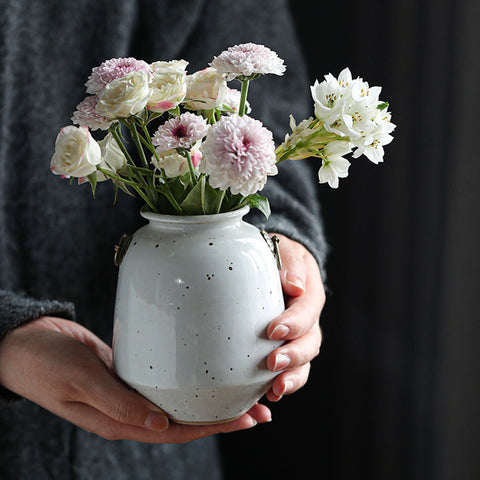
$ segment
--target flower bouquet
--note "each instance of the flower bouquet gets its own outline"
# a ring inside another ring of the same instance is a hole
[[[250,82],[265,74],[283,75],[286,66],[276,53],[263,46],[250,43],[231,47],[213,59],[208,68],[188,75],[186,60],[160,61],[150,64],[133,58],[111,59],[94,68],[86,84],[88,96],[78,106],[71,119],[77,126],[65,126],[58,135],[51,163],[52,172],[82,183],[90,182],[94,194],[99,182],[111,181],[116,194],[120,191],[141,197],[145,204],[140,213],[150,222],[128,238],[120,262],[115,309],[113,350],[115,371],[124,381],[162,408],[173,420],[182,423],[220,423],[242,416],[268,389],[275,375],[266,368],[266,356],[281,344],[265,338],[266,325],[284,310],[283,292],[269,237],[242,220],[249,208],[257,208],[268,217],[270,210],[268,199],[258,193],[282,161],[315,157],[320,158],[319,181],[336,189],[339,179],[347,176],[350,162],[343,157],[351,152],[353,159],[363,155],[376,164],[383,160],[383,146],[391,142],[393,129],[386,103],[379,100],[380,87],[371,87],[360,78],[354,79],[347,68],[336,78],[329,74],[311,87],[315,115],[298,123],[291,117],[291,131],[277,148],[270,130],[249,115],[251,111],[247,98]],[[97,142],[90,131],[105,130],[107,134]],[[229,81],[239,81],[240,89],[229,88]]]
[[[231,47],[216,57],[206,69],[187,75],[185,60],[159,61],[150,64],[133,58],[111,59],[94,68],[86,84],[88,96],[77,107],[71,120],[80,127],[70,126],[62,128],[57,138],[51,165],[52,172],[67,178],[77,177],[79,183],[90,182],[94,192],[98,182],[111,180],[116,192],[120,189],[129,194],[139,194],[151,212],[183,215],[216,214],[239,209],[245,206],[257,207],[267,216],[270,209],[266,198],[256,193],[262,190],[269,176],[277,174],[277,165],[283,161],[316,157],[322,160],[318,175],[320,181],[336,189],[339,179],[347,176],[350,163],[344,156],[352,152],[353,159],[363,155],[376,164],[383,160],[383,146],[391,142],[394,128],[387,103],[379,100],[380,87],[371,87],[360,78],[353,79],[348,67],[336,78],[329,74],[320,84],[317,80],[311,89],[316,117],[305,119],[297,125],[294,118],[290,118],[291,133],[286,135],[284,142],[276,148],[272,133],[259,121],[251,117],[247,96],[250,82],[265,74],[282,75],[286,68],[276,53],[263,46],[250,43]],[[108,130],[102,141],[95,141],[89,131]],[[236,79],[241,84],[241,90],[230,88],[227,83]],[[138,152],[134,157],[127,147],[127,136]]]

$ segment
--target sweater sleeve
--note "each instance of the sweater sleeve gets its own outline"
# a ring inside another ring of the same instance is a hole
[[[25,324],[42,316],[51,316],[60,317],[73,320],[75,315],[73,303],[63,302],[56,300],[48,300],[31,298],[21,293],[16,293],[4,290],[0,290],[0,341],[12,330]],[[0,386],[0,402],[5,401],[20,399],[19,396]]]

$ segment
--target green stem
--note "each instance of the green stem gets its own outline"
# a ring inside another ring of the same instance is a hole
[[[141,187],[134,187],[137,192],[142,198],[153,212],[156,213],[160,213],[156,207],[153,201],[143,192]]]
[[[177,213],[182,214],[184,213],[182,209],[172,193],[168,184],[167,177],[163,168],[159,168],[163,180],[164,186],[164,194],[169,201],[177,212]],[[142,128],[145,138],[141,136],[140,139],[154,155],[158,166],[160,162],[160,159],[156,150],[152,142],[150,134],[147,129],[145,123]]]
[[[224,190],[223,189],[218,200],[218,204],[216,210],[217,215],[219,213],[220,213],[223,200],[225,196],[226,191]]]
[[[185,151],[185,155],[187,159],[189,170],[192,188],[193,187],[196,185],[197,181],[191,156],[190,151],[186,150]]]
[[[142,188],[151,188],[147,186],[139,186],[137,183],[118,176],[109,171],[102,168],[97,167],[97,170],[101,172],[106,176],[111,178],[122,182],[132,186],[135,190],[141,197],[146,203],[151,210],[155,213],[160,213],[156,207],[149,197],[143,192]]]
[[[245,114],[246,110],[246,101],[249,85],[250,80],[243,80],[242,83],[241,91],[241,95],[239,107],[239,116],[243,116]]]
[[[149,168],[149,164],[147,159],[146,158],[145,152],[142,146],[138,132],[135,124],[128,123],[127,125],[130,131],[138,152],[142,161],[144,165],[147,170]]]
[[[104,169],[100,167],[97,167],[97,170],[104,174],[104,175],[108,177],[126,184],[131,186],[135,188],[148,189],[148,190],[157,191],[155,188],[148,186],[144,185],[140,185],[136,182],[131,179],[132,178],[128,179],[120,176],[116,174],[111,171]]]
[[[155,181],[151,174],[148,161],[146,157],[145,152],[140,139],[136,124],[135,122],[128,122],[127,125],[130,131],[133,140],[135,144],[140,157],[142,162],[144,166],[149,172],[147,175],[147,182],[153,189],[155,186]],[[152,204],[155,202],[155,195],[147,190],[145,194],[150,200]],[[141,121],[141,126],[143,126],[145,122]]]
[[[117,123],[115,127],[115,128],[110,129],[110,132],[114,138],[117,144],[127,160],[127,162],[131,165],[135,166],[135,164],[132,159],[130,155],[126,149],[121,139],[120,138],[118,131],[120,125]]]
[[[180,214],[184,214],[183,210],[172,193],[168,185],[167,178],[165,173],[163,169],[162,170],[162,174],[163,176],[165,189],[164,194],[176,211]]]
[[[115,129],[111,129],[110,131],[116,142],[119,147],[127,160],[127,163],[133,167],[137,167],[124,145],[119,135],[118,130],[120,125],[118,123]],[[144,185],[148,185],[144,178],[143,177],[139,172],[135,171],[136,178]]]
[[[136,166],[121,140],[118,134],[118,131],[112,129],[112,134],[134,172],[136,177],[143,185],[139,185],[131,180],[129,181],[121,177],[114,175],[110,172],[99,168],[98,170],[110,177],[128,184],[132,186],[135,190],[142,198],[153,212],[159,213],[157,208],[156,208],[153,200],[145,193],[141,189],[158,193],[158,189],[154,186],[149,186],[141,174],[142,169]],[[161,172],[164,183],[165,189],[163,193],[178,213],[183,215],[183,211],[169,189],[165,173],[162,168]],[[153,147],[153,151],[158,161],[158,155]],[[147,167],[148,175],[151,175],[152,171]],[[151,138],[146,130],[147,138]]]

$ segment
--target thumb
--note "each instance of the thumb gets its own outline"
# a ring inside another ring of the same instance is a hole
[[[114,374],[106,368],[96,370],[94,381],[90,383],[89,387],[86,392],[89,398],[87,403],[114,420],[125,424],[139,426],[157,430],[165,430],[169,423],[166,414],[158,407],[141,395],[127,386],[119,379],[115,378]]]

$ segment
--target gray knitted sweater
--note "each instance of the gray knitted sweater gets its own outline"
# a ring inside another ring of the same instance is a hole
[[[142,223],[138,211],[141,204],[130,197],[122,196],[114,207],[112,189],[103,184],[98,187],[95,201],[88,185],[73,186],[50,173],[49,163],[57,133],[62,126],[71,124],[70,116],[84,96],[84,84],[92,68],[107,58],[133,56],[148,61],[183,58],[189,61],[189,73],[204,67],[227,46],[251,41],[269,46],[285,59],[288,71],[284,77],[266,77],[252,84],[249,100],[255,115],[280,138],[286,133],[290,112],[299,120],[310,114],[308,84],[285,1],[272,2],[217,0],[185,0],[178,2],[163,0],[0,0],[0,208],[0,339],[12,329],[42,315],[50,315],[76,319],[104,340],[110,342],[117,271],[112,262],[112,247],[123,232],[133,233]],[[75,427],[32,403],[3,390],[0,394],[0,474],[1,480],[46,479],[220,479],[220,466],[215,440],[211,438],[184,445],[149,445],[125,441],[109,442]],[[315,175],[304,162],[284,162],[277,177],[271,178],[264,193],[270,197],[273,213],[267,227],[303,242],[323,265],[325,246],[316,198]],[[253,214],[249,220],[259,223],[260,217]]]

